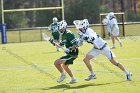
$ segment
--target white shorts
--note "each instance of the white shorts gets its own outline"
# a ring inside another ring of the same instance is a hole
[[[99,57],[100,53],[101,54],[105,56],[110,60],[115,57],[114,53],[111,51],[108,45],[105,46],[107,47],[105,47],[101,50],[93,48],[86,54],[89,55],[90,55],[96,58]]]
[[[114,29],[116,30],[111,31],[111,34],[114,36],[119,36],[119,29]]]

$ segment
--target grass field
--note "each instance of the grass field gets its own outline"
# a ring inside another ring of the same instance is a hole
[[[44,41],[40,42],[24,43],[18,43],[1,45],[0,48],[0,93],[139,93],[140,91],[139,86],[140,88],[140,37],[138,36],[134,37],[130,36],[122,40],[124,47],[120,48],[118,44],[116,49],[112,50],[115,54],[117,56],[116,59],[121,63],[130,71],[133,73],[133,80],[131,81],[126,81],[126,78],[122,71],[118,69],[118,68],[114,66],[103,56],[101,56],[92,62],[95,72],[97,76],[97,79],[89,81],[85,81],[84,78],[86,78],[89,74],[88,70],[82,60],[87,52],[92,48],[92,45],[86,44],[86,43],[81,47],[80,48],[80,52],[79,56],[70,67],[73,71],[78,81],[78,83],[72,84],[65,84],[71,79],[68,75],[65,81],[61,83],[57,83],[56,81],[59,77],[60,75],[59,73],[54,66],[54,61],[63,55],[66,55],[62,52],[56,52],[56,49],[49,43]],[[110,46],[112,41],[108,40],[107,40]]]

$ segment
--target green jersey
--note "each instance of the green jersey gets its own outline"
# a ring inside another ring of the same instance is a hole
[[[54,23],[53,22],[50,26],[50,30],[52,31],[52,35],[55,40],[59,40],[60,36],[60,34],[58,30],[58,22]]]
[[[54,23],[53,22],[50,26],[50,30],[52,31],[52,33],[57,32],[58,32],[58,22]]]
[[[77,40],[74,35],[71,31],[67,30],[67,31],[63,33],[62,38],[62,43],[67,47],[65,48],[70,48],[77,43]],[[77,56],[79,51],[78,52],[78,48],[74,50],[67,54],[73,56]]]

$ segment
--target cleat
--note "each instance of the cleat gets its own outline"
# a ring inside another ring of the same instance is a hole
[[[131,81],[132,79],[132,73],[130,73],[126,75],[128,81]]]
[[[69,84],[77,83],[77,81],[78,80],[74,79],[70,81]]]
[[[64,75],[61,75],[59,79],[56,81],[59,83],[63,81],[66,77],[65,73]]]
[[[89,76],[84,80],[88,81],[92,79],[96,79],[96,75],[91,75]]]
[[[113,46],[112,45],[111,49],[115,49],[117,47]]]

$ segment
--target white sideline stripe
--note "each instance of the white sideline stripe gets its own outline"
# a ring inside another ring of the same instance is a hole
[[[0,68],[0,70],[10,70],[21,69],[32,68],[32,66],[10,66],[12,67]],[[124,73],[118,72],[112,72],[101,70],[95,70],[95,72],[107,73],[112,74],[122,74]],[[45,71],[49,70],[50,71],[54,69],[48,68],[37,66],[38,68]],[[71,71],[78,72],[86,72],[86,73],[90,71],[82,70],[73,70]]]
[[[30,66],[14,66],[2,68],[0,68],[0,70],[12,70],[19,69],[17,70],[21,69],[32,68],[34,67],[35,69],[34,65]],[[121,72],[113,72],[102,70],[93,70],[98,73],[99,72],[100,73],[113,74],[123,75],[125,73]],[[49,71],[54,70],[52,68],[48,68],[39,66],[37,64],[37,68],[39,68],[41,70],[45,71]],[[89,73],[89,71],[87,70],[71,70],[74,72],[80,72],[85,73]],[[140,74],[134,74],[136,75],[140,75]]]
[[[8,69],[6,70],[11,69],[18,69],[27,68],[31,68],[33,66],[13,66],[9,67],[4,67],[0,68],[0,70],[5,70]],[[134,60],[132,61],[136,60],[140,60],[140,58],[132,58],[126,59],[122,58],[124,59],[117,59],[119,60],[123,60],[121,61],[126,60]],[[108,62],[108,60],[96,60],[94,61],[101,62]],[[48,68],[37,66],[43,70],[46,70],[51,68]],[[76,62],[73,64],[85,64],[82,62]]]
[[[106,73],[111,74],[125,74],[122,72],[111,72],[103,70],[94,70],[94,72]],[[71,71],[78,72],[86,72],[86,73],[90,71],[84,70],[73,70]]]
[[[19,69],[32,68],[36,68],[36,67],[33,66],[35,65],[30,65],[32,66],[16,66],[4,67],[0,68],[0,70],[12,70]],[[51,68],[49,68],[37,66],[37,67],[38,68],[42,70],[51,70]]]
[[[32,65],[28,66],[18,66],[4,67],[0,68],[0,70],[12,70],[19,69],[32,68],[40,68],[38,69],[46,71],[49,70],[49,71],[54,70],[52,68],[48,68],[39,66],[40,65],[34,66],[35,65]],[[112,72],[101,70],[95,70],[95,72],[105,73],[112,74],[124,74],[121,72]],[[130,58],[128,59],[117,59],[119,60],[123,60],[121,61],[126,60],[134,60],[132,61],[136,60],[140,60],[140,58]],[[75,72],[86,72],[86,73],[89,71],[83,70],[72,70]],[[108,62],[105,60],[99,60],[96,62]],[[85,64],[82,62],[77,62],[79,63],[75,62],[75,64]]]

